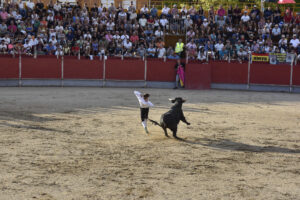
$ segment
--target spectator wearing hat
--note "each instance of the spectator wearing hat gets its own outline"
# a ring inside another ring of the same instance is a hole
[[[252,20],[258,22],[260,19],[260,11],[255,4],[252,10],[251,9],[250,15]]]

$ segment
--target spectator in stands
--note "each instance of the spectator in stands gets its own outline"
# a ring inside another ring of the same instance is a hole
[[[233,9],[229,6],[226,17],[225,9],[221,6],[216,13],[212,6],[207,12],[207,19],[201,6],[197,11],[193,6],[188,10],[183,6],[173,5],[171,9],[164,5],[161,17],[157,16],[158,10],[153,4],[150,13],[146,4],[142,9],[141,15],[137,16],[135,7],[132,1],[126,12],[120,4],[117,9],[112,3],[108,9],[101,5],[94,4],[90,9],[86,4],[82,6],[56,3],[49,2],[46,11],[44,4],[39,1],[35,5],[32,0],[27,3],[6,4],[0,10],[0,41],[4,40],[5,45],[14,45],[7,52],[18,52],[17,48],[22,43],[24,52],[33,54],[35,48],[39,54],[55,54],[59,46],[64,53],[74,55],[85,55],[89,58],[96,55],[100,55],[102,51],[106,51],[110,56],[120,56],[122,52],[128,56],[137,56],[145,50],[155,48],[154,56],[162,58],[164,54],[170,58],[176,58],[178,49],[171,47],[166,50],[163,44],[166,34],[176,34],[186,29],[187,40],[186,51],[195,58],[199,56],[200,48],[204,53],[201,58],[204,59],[204,54],[212,60],[216,54],[218,59],[231,59],[238,58],[237,54],[243,55],[244,51],[252,50],[259,53],[268,52],[292,52],[295,48],[295,52],[300,53],[299,40],[298,41],[300,16],[293,17],[293,12],[289,8],[282,13],[279,8],[273,10],[269,7],[262,15],[256,6],[250,11],[248,7],[242,10],[237,6]],[[217,47],[221,43],[225,46]],[[131,45],[131,49],[125,48]],[[242,47],[242,53],[238,53]],[[283,13],[284,18],[280,18]]]
[[[7,43],[6,45],[4,40],[2,40],[0,44],[0,53],[6,53],[7,51]]]
[[[254,6],[250,13],[251,19],[256,22],[258,22],[260,19],[260,11],[255,4]]]
[[[272,40],[276,42],[277,43],[279,41],[281,33],[281,29],[279,27],[277,23],[274,28],[272,30]]]
[[[294,38],[290,40],[290,44],[293,48],[297,49],[300,43],[299,39],[298,39],[296,34],[294,34],[293,37]]]
[[[168,18],[170,17],[170,8],[166,6],[168,5],[165,4],[162,10],[161,17],[164,16]]]
[[[222,19],[225,17],[226,13],[226,12],[222,5],[220,5],[219,9],[218,9],[215,21],[217,21],[221,18]]]

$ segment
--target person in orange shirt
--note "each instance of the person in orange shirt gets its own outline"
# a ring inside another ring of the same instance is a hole
[[[250,13],[250,8],[249,10],[248,6],[244,6],[246,7],[242,10],[242,13],[248,12],[247,13],[248,16]]]
[[[165,44],[161,38],[158,38],[157,40],[156,47],[160,49],[161,48],[163,48]]]

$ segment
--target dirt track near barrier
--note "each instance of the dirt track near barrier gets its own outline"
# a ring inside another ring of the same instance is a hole
[[[178,96],[188,98],[188,102],[183,105],[185,115],[191,126],[179,123],[178,136],[184,139],[180,141],[173,139],[169,130],[170,139],[165,137],[162,129],[149,123],[149,136],[144,133],[139,117],[138,103],[132,89],[92,88],[0,88],[0,200],[41,199],[45,200],[124,199],[182,200],[211,199],[294,199],[300,199],[300,94],[229,91],[199,91],[140,89],[151,94],[150,100],[156,105],[150,111],[149,118],[159,120],[161,114],[168,110],[171,105],[167,98]]]

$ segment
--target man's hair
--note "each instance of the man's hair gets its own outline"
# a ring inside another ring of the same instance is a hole
[[[150,96],[151,95],[147,93],[142,96],[145,98],[149,98]]]

